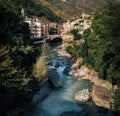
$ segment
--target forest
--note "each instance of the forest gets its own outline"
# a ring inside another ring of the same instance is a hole
[[[84,58],[84,62],[92,66],[98,73],[100,78],[107,80],[113,84],[113,85],[117,85],[117,89],[114,92],[114,110],[120,112],[120,69],[120,65],[119,67],[120,61],[120,25],[120,20],[119,22],[120,16],[120,3],[117,3],[111,2],[107,5],[104,5],[95,11],[93,15],[93,19],[91,27],[89,29],[85,30],[82,36],[83,38],[84,36],[84,42],[78,46],[79,45],[74,45],[74,47],[69,47],[66,49],[75,59],[81,56]]]
[[[20,13],[20,9],[21,9],[20,5],[18,2],[22,3],[21,1],[17,0],[14,1],[10,0],[0,0],[0,21],[1,19],[0,28],[0,105],[0,114],[3,115],[7,115],[8,112],[13,110],[14,108],[18,108],[22,106],[24,103],[28,103],[31,99],[33,94],[40,89],[40,84],[45,80],[41,78],[45,76],[46,72],[45,71],[46,66],[45,63],[45,59],[41,58],[39,58],[42,53],[41,49],[39,47],[39,49],[33,46],[31,41],[30,38],[30,30],[28,24],[24,22],[24,19]],[[37,72],[38,68],[39,70],[42,64],[43,67],[40,71],[41,75]],[[43,46],[43,52],[45,53],[46,46]]]
[[[35,16],[45,16],[49,20],[55,22],[62,22],[62,18],[57,16],[48,8],[42,5],[36,3],[31,0],[0,0],[0,21],[1,19],[0,28],[0,105],[0,112],[6,113],[12,110],[12,109],[30,101],[34,92],[40,89],[40,83],[46,81],[45,76],[47,71],[46,69],[47,59],[46,55],[48,52],[49,47],[44,45],[42,46],[42,50],[34,48],[30,40],[30,30],[28,24],[24,22],[24,18],[19,14],[24,6],[26,15],[30,17]],[[120,65],[119,67],[120,61],[120,20],[119,22],[120,16],[120,3],[114,3],[112,2],[107,5],[103,6],[94,12],[93,17],[93,21],[91,27],[85,31],[83,35],[78,35],[75,30],[71,31],[76,35],[75,39],[84,37],[84,42],[80,46],[76,46],[67,48],[67,50],[75,59],[81,56],[84,58],[84,62],[92,66],[98,73],[100,78],[107,80],[113,84],[117,86],[117,88],[114,92],[114,110],[120,113]]]

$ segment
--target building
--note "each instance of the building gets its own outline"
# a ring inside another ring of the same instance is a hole
[[[63,27],[65,31],[66,32],[71,30],[71,24],[69,19],[67,22],[63,23]]]
[[[56,23],[51,23],[51,21],[48,25],[48,29],[49,35],[59,35],[60,33],[60,26]]]
[[[48,35],[48,25],[44,23],[42,23],[41,27],[41,31],[42,37],[47,37]]]
[[[61,34],[61,31],[64,31],[64,28],[56,23],[53,23],[51,22],[47,24],[45,23],[41,20],[37,19],[38,18],[33,19],[26,17],[25,20],[26,23],[28,23],[31,31],[31,39],[33,39],[46,38],[50,35],[52,35],[57,36]]]
[[[85,30],[90,27],[91,23],[90,22],[92,21],[88,20],[89,16],[89,15],[82,12],[81,16],[80,17],[75,19],[69,20],[67,22],[63,23],[63,27],[65,31],[64,33],[69,32],[74,29],[79,30],[80,34],[82,34],[84,30]]]
[[[42,32],[41,28],[42,26],[41,21],[40,23],[38,19],[34,19],[32,22],[32,26],[31,24],[32,29],[31,29],[33,36],[33,38],[41,38],[42,36]]]
[[[60,34],[62,37],[65,32],[65,30],[63,26],[60,26],[59,30],[60,32]]]

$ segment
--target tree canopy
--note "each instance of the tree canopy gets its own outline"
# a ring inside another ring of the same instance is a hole
[[[100,78],[101,78],[105,79],[109,81],[114,85],[117,85],[120,89],[120,65],[119,67],[120,61],[120,25],[120,20],[119,22],[120,16],[120,3],[118,2],[111,2],[107,4],[98,9],[94,12],[92,24],[90,29],[88,29],[84,32],[85,42],[81,44],[77,50],[75,52],[79,53],[78,57],[81,56],[83,57],[85,62],[91,65],[98,73]],[[120,112],[120,97],[119,92],[120,94],[120,90],[119,88],[115,93],[115,110],[119,110]],[[73,55],[75,54],[74,52]],[[119,99],[118,97],[119,95]],[[76,46],[75,47],[76,49]]]

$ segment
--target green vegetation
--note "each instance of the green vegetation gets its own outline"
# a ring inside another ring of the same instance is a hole
[[[5,45],[9,44],[13,45],[18,43],[18,44],[22,42],[23,42],[24,45],[31,44],[27,42],[31,42],[29,40],[29,33],[30,31],[28,27],[28,24],[24,23],[22,18],[19,14],[19,12],[11,3],[7,1],[1,0],[0,3],[0,14],[1,18],[0,29],[0,44],[4,44]]]
[[[30,17],[34,17],[34,16],[36,17],[43,18],[47,21],[57,22],[61,23],[63,21],[61,17],[54,14],[54,12],[52,11],[46,6],[40,3],[39,0],[5,0],[7,1],[1,0],[1,3],[3,3],[7,2],[8,4],[12,4],[11,8],[12,7],[13,9],[13,6],[15,11],[15,9],[19,12],[19,16],[21,13],[21,9],[24,8],[25,14],[26,16]]]
[[[35,77],[39,82],[43,82],[46,81],[47,77],[46,79],[47,69],[47,62],[45,57],[43,56],[39,57],[39,58],[36,62],[36,64],[35,64],[33,73]]]
[[[29,35],[30,35],[29,25],[25,23],[23,18],[20,16],[19,9],[19,4],[17,5],[18,7],[14,6],[14,2],[11,0],[0,0],[0,14],[1,18],[0,29],[0,113],[1,115],[5,115],[14,108],[23,105],[24,103],[29,101],[32,97],[32,95],[35,91],[40,89],[39,84],[40,83],[39,79],[37,80],[35,75],[38,75],[37,71],[33,76],[33,65],[34,65],[36,61],[36,57],[40,56],[40,52],[38,55],[38,50],[37,50],[32,46]],[[39,77],[43,75],[43,73],[40,69],[39,73]],[[45,52],[45,49],[41,51]],[[37,68],[37,64],[36,62],[36,66]],[[41,66],[44,68],[43,66],[44,64]]]
[[[69,46],[69,47],[66,48],[66,52],[67,51],[71,54],[74,59],[77,59],[81,54],[81,53],[80,49],[81,51],[80,46],[74,45],[74,47]]]
[[[49,45],[45,43],[45,44],[42,45],[41,50],[41,55],[37,60],[35,65],[34,66],[33,73],[35,78],[40,82],[45,82],[47,80],[46,75],[48,71],[47,64],[48,64],[48,60],[50,57],[50,53],[49,55],[50,51],[49,53],[50,49]]]
[[[115,91],[115,95],[114,99],[115,103],[115,110],[120,112],[120,65],[119,67],[120,61],[120,25],[120,20],[119,22],[120,16],[120,3],[112,2],[110,2],[110,3],[100,8],[94,12],[92,27],[92,28],[87,30],[84,32],[85,42],[83,43],[76,49],[76,45],[74,48],[69,48],[68,51],[73,54],[72,55],[77,57],[81,56],[83,57],[85,62],[89,64],[99,73],[99,77],[109,81],[114,85],[117,85],[119,89]]]
[[[79,40],[83,37],[79,34],[79,30],[74,29],[69,32],[72,33],[74,35],[75,39],[75,40]]]
[[[46,43],[44,43],[41,48],[41,55],[44,56],[47,60],[51,57],[50,53],[50,49],[51,49],[49,45]]]
[[[95,9],[104,4],[107,4],[109,0],[67,0],[67,2],[63,2],[62,0],[38,0],[41,2],[39,3],[47,7],[58,16],[62,17],[62,19],[67,20],[72,19],[74,17],[80,16],[82,11],[89,13],[93,12]]]

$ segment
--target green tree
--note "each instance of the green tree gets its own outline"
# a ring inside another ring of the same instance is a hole
[[[120,60],[120,51],[119,53],[120,47],[120,43],[119,45],[120,37],[120,26],[119,28],[120,23],[119,18],[120,20],[120,11],[119,6],[120,8],[120,3],[115,2],[111,2],[105,6],[102,7],[95,11],[92,26],[92,31],[91,33],[87,38],[85,42],[87,42],[88,46],[88,55],[86,59],[91,60],[90,64],[94,67],[97,72],[99,72],[100,77],[109,81],[114,85],[118,85],[119,89],[120,87],[120,70],[119,66]],[[116,110],[120,110],[119,107],[120,107],[119,96],[120,98],[119,91],[118,89],[115,93],[115,108]]]
[[[72,33],[74,35],[75,39],[75,40],[79,40],[83,37],[79,34],[79,30],[74,29],[69,32]]]
[[[9,2],[11,1],[2,1],[4,0],[0,1],[0,10],[1,22],[3,23],[0,23],[0,44],[12,44],[10,45],[14,44],[13,40],[16,36],[18,38],[19,36],[22,42],[23,40],[23,44],[28,45],[26,44],[30,44],[29,35],[30,31],[28,25],[29,24],[26,24],[23,20],[23,19],[20,15],[20,14],[16,8],[14,7],[12,3]]]
[[[0,100],[1,107],[0,105],[0,112],[5,113],[9,112],[8,111],[8,109],[13,108],[14,104],[17,104],[17,106],[22,103],[23,103],[25,99],[22,96],[27,94],[29,91],[30,90],[29,85],[29,81],[32,80],[32,65],[35,61],[34,50],[30,45],[29,33],[30,31],[28,25],[29,24],[24,23],[24,21],[22,17],[20,15],[18,11],[11,0],[5,0],[7,1],[1,0],[0,3],[0,8],[1,22],[3,23],[0,23]],[[17,96],[21,97],[22,102],[20,103],[19,100],[15,100],[17,99]]]
[[[72,53],[74,57],[76,55],[74,54],[78,54],[84,57],[85,61],[91,65],[98,73],[100,77],[109,81],[114,85],[117,85],[119,89],[116,91],[115,92],[115,100],[114,98],[115,104],[114,103],[116,112],[117,111],[120,111],[120,93],[119,95],[120,87],[120,66],[119,68],[120,60],[120,37],[120,20],[119,22],[120,16],[120,3],[115,1],[116,2],[110,2],[104,6],[103,6],[95,11],[93,17],[93,19],[91,29],[87,30],[84,32],[85,42],[80,45],[79,49],[75,50],[74,51],[75,47],[70,49],[70,53]],[[75,51],[76,53],[74,53]]]
[[[44,43],[41,48],[41,55],[47,58],[47,59],[51,57],[50,50],[51,49],[49,45],[46,43]]]
[[[47,64],[46,57],[44,56],[42,56],[37,59],[39,60],[37,60],[35,65],[34,66],[33,73],[35,77],[39,82],[43,82],[47,80],[46,76],[47,72]]]

